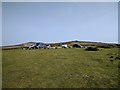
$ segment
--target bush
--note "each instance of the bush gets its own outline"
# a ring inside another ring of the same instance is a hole
[[[97,51],[100,50],[96,47],[88,47],[84,50],[89,51]]]

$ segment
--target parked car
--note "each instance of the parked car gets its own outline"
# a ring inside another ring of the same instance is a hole
[[[63,44],[65,45],[61,45],[62,48],[68,48],[67,44]]]
[[[73,46],[71,47],[76,48],[81,48],[83,47],[79,44],[73,44]]]

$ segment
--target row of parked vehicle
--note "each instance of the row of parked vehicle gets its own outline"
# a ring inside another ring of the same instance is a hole
[[[28,45],[24,45],[24,49],[38,49],[43,48],[44,49],[57,48],[72,48],[66,44],[62,44],[58,47],[52,47],[48,44],[42,43],[35,43]],[[75,48],[80,48],[83,47],[79,44],[73,44],[72,47]]]
[[[30,45],[26,45],[25,44],[24,49],[41,49],[39,48],[49,49],[50,47],[50,45],[43,43],[35,43]]]

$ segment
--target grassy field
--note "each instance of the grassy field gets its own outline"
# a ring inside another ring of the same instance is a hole
[[[83,49],[76,49],[72,48],[74,49],[50,49],[44,50],[46,49],[38,50],[3,50],[2,60],[3,70],[3,88],[114,88],[118,87],[118,65],[119,59],[115,59],[118,53],[118,49],[117,48],[105,49],[101,49],[98,51],[86,51]]]

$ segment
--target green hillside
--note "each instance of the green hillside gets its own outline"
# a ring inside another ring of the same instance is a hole
[[[3,66],[3,88],[117,88],[118,86],[118,69],[120,69],[120,66],[118,66],[118,62],[120,62],[120,60],[118,56],[118,48],[109,48],[105,49],[99,48],[99,51],[86,51],[82,48],[78,49],[71,48],[69,49],[51,49],[31,50],[22,50],[18,49],[14,50],[3,50],[2,64]]]

